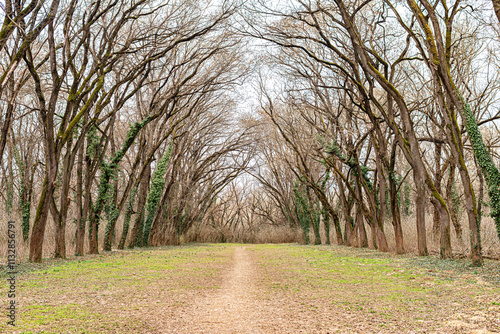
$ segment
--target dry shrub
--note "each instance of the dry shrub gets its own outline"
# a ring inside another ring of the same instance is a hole
[[[186,233],[184,240],[188,242],[215,243],[226,243],[224,242],[234,243],[303,243],[303,238],[300,230],[282,226],[265,225],[248,229],[238,228],[234,230],[227,227],[214,227],[203,225],[205,226],[193,227]]]
[[[22,238],[21,217],[18,212],[13,212],[9,217],[3,209],[0,215],[0,220],[3,224],[0,224],[0,252],[1,258],[0,263],[5,263],[7,250],[7,221],[15,221],[16,245],[16,253],[18,261],[27,261],[29,257],[29,246],[30,238],[25,243]],[[51,215],[48,216],[44,238],[43,249],[43,258],[53,258],[55,249],[55,223]],[[68,258],[74,256],[76,245],[76,225],[73,219],[76,215],[70,210],[68,217],[66,229],[66,254]],[[100,225],[99,234],[100,249],[103,249],[105,228],[106,221],[102,221]],[[123,218],[120,218],[116,231],[120,232],[116,235],[114,245],[117,246],[121,232],[121,225],[123,225]],[[88,233],[85,234],[84,253],[88,253]],[[35,213],[32,207],[30,226],[30,234],[32,229]],[[88,222],[86,231],[88,232]]]
[[[255,239],[254,243],[304,243],[303,232],[299,229],[293,229],[289,227],[283,226],[275,226],[267,225],[259,228],[255,234]]]
[[[500,259],[500,242],[498,238],[492,217],[483,217],[481,224],[481,234],[483,255],[490,258]],[[451,225],[451,241],[454,254],[458,257],[468,257],[470,253],[470,236],[467,219],[463,216],[458,218],[462,228],[462,243],[458,239],[454,227]],[[418,254],[416,226],[415,218],[413,215],[402,219],[402,224],[405,252]],[[432,214],[426,214],[427,245],[429,253],[434,254],[439,254],[440,245],[439,244],[439,232],[434,236],[432,229],[433,218]],[[385,230],[390,249],[395,252],[395,243],[394,232],[391,221],[386,221]],[[370,234],[370,229],[368,228],[366,233]]]
[[[16,257],[18,262],[25,261],[29,258],[29,239],[25,242],[23,241],[21,221],[21,217],[18,212],[14,212],[10,215],[6,214],[4,209],[0,215],[0,235],[1,258],[0,263],[6,263],[8,233],[8,221],[13,221],[15,225]],[[48,225],[47,226],[44,241],[44,246],[43,250],[46,257],[53,256],[55,245],[55,228],[54,224]],[[32,218],[31,225],[33,222]]]
[[[5,210],[2,210],[0,217],[2,223],[0,225],[0,232],[1,260],[0,260],[2,264],[6,263],[7,255],[8,228],[8,221],[14,221],[15,225],[16,245],[16,254],[18,261],[27,260],[29,253],[29,240],[25,243],[22,237],[22,232],[20,215],[14,213],[8,217]]]
[[[493,218],[489,217],[483,217],[481,224],[481,235],[483,255],[491,258],[500,259],[500,241],[495,227]],[[469,240],[468,231],[466,231],[467,239],[464,238],[464,242],[465,241]]]

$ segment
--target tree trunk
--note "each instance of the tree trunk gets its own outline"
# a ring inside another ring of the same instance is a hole
[[[345,244],[348,246],[356,246],[356,233],[354,220],[350,215],[345,221]]]
[[[104,251],[111,251],[112,249],[112,244],[114,240],[116,223],[119,217],[119,214],[112,214],[112,217],[109,218],[105,233],[104,242]]]
[[[165,237],[165,233],[166,227],[165,229],[166,222],[164,219],[165,212],[165,208],[171,184],[170,182],[163,194],[160,202],[156,209],[156,211],[151,228],[149,236],[149,244],[153,246],[158,246],[164,244]]]
[[[7,140],[12,121],[14,117],[14,104],[9,102],[6,109],[5,117],[3,121],[2,128],[0,132],[0,161],[3,161],[3,155]]]
[[[83,206],[82,219],[79,223],[77,237],[76,249],[75,253],[82,256],[84,251],[85,229],[88,220],[89,222],[89,229],[91,228],[91,224],[89,219],[92,215],[90,213],[92,209],[92,204],[91,206],[92,198],[92,187],[94,178],[91,171],[92,163],[90,157],[86,156],[86,168],[85,189],[85,193]],[[90,245],[90,239],[89,241],[89,247]],[[90,237],[90,230],[89,235]]]
[[[118,196],[118,177],[115,177],[113,181],[113,196],[112,203],[109,204],[108,221],[105,229],[104,244],[104,251],[112,251],[112,244],[114,240],[116,223],[119,217],[120,213],[119,208],[117,208]],[[110,140],[111,144],[111,156],[115,156],[116,150],[114,136],[112,133]]]
[[[24,161],[23,166],[24,170],[22,184],[22,194],[20,197],[20,207],[22,215],[22,223],[23,241],[25,242],[29,239],[30,224],[31,210],[31,206],[33,190],[33,183],[36,166],[36,164],[33,164],[30,169],[28,161]]]
[[[98,248],[98,224],[97,217],[93,214],[92,210],[88,211],[90,212],[89,217],[90,217],[89,224],[89,254],[97,254],[99,253]]]
[[[60,218],[56,221],[56,232],[55,230],[56,235],[55,239],[55,251],[54,258],[58,258],[65,259],[66,257],[66,242],[65,238],[66,228],[66,218],[61,216],[64,214],[62,213],[59,214]],[[62,212],[62,207],[61,210]]]
[[[313,227],[315,238],[315,245],[321,245],[320,224],[320,217],[321,217],[319,209],[319,205],[315,206],[310,200],[310,204],[311,220]]]
[[[441,181],[442,177],[441,172],[441,163],[442,143],[435,143],[435,163],[436,163],[434,172],[435,184],[437,191],[441,192]],[[436,236],[440,230],[440,210],[435,205],[433,208],[433,227],[432,231],[434,236]]]
[[[134,188],[131,193],[129,200],[129,201],[125,215],[123,228],[121,237],[119,242],[118,249],[123,250],[124,248],[129,229],[129,225],[131,217],[133,213],[133,209],[135,202],[136,192],[137,188]]]
[[[145,207],[149,185],[151,173],[151,169],[150,164],[148,164],[142,178],[141,182],[139,186],[139,191],[138,195],[139,197],[137,209],[137,214],[131,234],[131,236],[128,244],[128,248],[134,248],[135,246],[142,247],[143,233],[143,229],[145,214]]]
[[[459,171],[461,175],[462,181],[464,184],[464,193],[465,201],[469,224],[470,234],[471,258],[473,266],[483,266],[483,262],[481,242],[480,231],[480,221],[478,217],[480,213],[477,210],[472,182],[469,176],[468,171],[463,168],[459,165]]]
[[[498,19],[498,20],[500,24],[500,0],[492,0],[493,5],[495,13]]]
[[[400,218],[399,216],[397,222],[395,219],[394,224],[395,241],[396,247],[396,253],[399,254],[403,254],[405,253],[404,244],[403,233]]]
[[[110,159],[109,163],[100,162],[101,173],[98,184],[98,195],[96,199],[94,208],[91,214],[92,217],[91,222],[92,224],[90,246],[91,251],[94,255],[98,253],[98,230],[100,223],[102,211],[103,211],[106,203],[109,190],[111,188],[110,181],[116,174],[120,163],[127,152],[134,143],[136,138],[144,127],[154,119],[148,116],[141,122],[136,122],[130,126],[125,139],[120,148]],[[106,146],[110,141],[110,136],[106,136],[106,143],[102,152],[106,152]],[[116,114],[113,114],[112,121],[107,125],[114,124]]]
[[[379,226],[377,224],[376,232],[377,238],[377,242],[379,251],[383,252],[387,252],[389,251],[389,247],[388,245],[386,236],[383,229]]]
[[[423,182],[418,175],[417,171],[414,171],[415,184],[416,190],[416,198],[415,202],[416,210],[416,223],[417,231],[418,253],[421,256],[426,256],[428,255],[426,235],[425,216],[425,205],[426,201],[425,194],[425,188]]]
[[[436,199],[433,199],[432,203],[434,206],[434,210],[438,212],[440,217],[440,256],[444,259],[453,257],[451,244],[450,231],[449,217],[449,213],[445,206],[441,205]]]
[[[372,223],[371,225],[370,223],[371,235],[371,240],[372,244],[371,248],[376,250],[378,249],[377,238],[377,228],[376,224]]]
[[[41,263],[42,261],[43,244],[46,224],[50,207],[50,203],[49,198],[51,200],[54,189],[53,184],[48,182],[48,176],[46,176],[43,183],[42,190],[39,202],[37,207],[36,214],[32,230],[31,238],[30,242],[29,261],[32,262]]]
[[[377,242],[378,249],[383,252],[388,252],[389,250],[387,241],[384,230],[384,226],[386,215],[386,205],[387,183],[387,179],[384,173],[384,166],[382,163],[381,158],[378,151],[376,151],[377,154],[376,161],[379,172],[378,171],[379,187],[379,191],[380,209],[376,215],[376,221],[374,221],[373,225],[376,225],[375,230]],[[373,197],[377,196],[376,192]],[[376,211],[376,204],[375,209]]]
[[[365,227],[364,222],[364,217],[362,213],[363,212],[358,211],[356,217],[356,228],[355,226],[358,236],[358,247],[365,248],[369,247],[368,246],[368,241]]]
[[[5,209],[8,217],[11,218],[13,206],[14,186],[13,163],[13,145],[9,145],[8,148],[7,167],[8,171],[7,184],[7,189]]]
[[[343,182],[338,176],[337,178],[337,183],[339,187],[340,196],[341,204],[343,212],[344,220],[344,244],[348,246],[354,246],[355,238],[354,225],[352,221],[351,214],[351,209],[346,197]],[[337,216],[337,220],[339,220],[338,218]],[[340,228],[340,223],[339,226]],[[337,237],[338,239],[338,234]]]
[[[75,256],[83,256],[84,252],[83,248],[84,244],[85,224],[86,220],[83,214],[83,167],[84,145],[81,146],[78,152],[78,156],[76,174],[77,174],[76,195],[76,237]]]
[[[322,209],[323,224],[326,237],[326,244],[329,245],[331,244],[330,235],[330,216],[325,208]],[[341,237],[340,240],[342,240]]]
[[[398,181],[396,177],[395,170],[396,153],[397,147],[397,143],[398,142],[394,141],[391,153],[390,161],[389,182],[390,201],[391,207],[392,223],[394,231],[395,236],[396,254],[405,254],[403,235],[401,221],[400,203],[402,203],[401,196],[400,198],[401,190],[398,195]]]
[[[342,235],[339,216],[336,214],[332,216],[333,223],[334,225],[337,245],[343,245],[344,243],[342,236]]]
[[[468,217],[470,233],[471,252],[472,264],[474,266],[482,266],[483,264],[482,251],[478,215],[473,187],[469,174],[464,164],[459,165],[459,170],[464,188],[465,205],[466,207]]]
[[[83,146],[81,152],[79,152],[81,158],[85,163],[85,180],[83,183],[84,189],[82,216],[81,220],[77,222],[77,236],[75,254],[78,256],[83,256],[84,252],[84,247],[86,228],[87,221],[89,221],[89,238],[90,236],[90,230],[92,227],[90,221],[92,206],[92,188],[96,170],[96,166],[98,166],[102,160],[103,156],[102,154],[98,157],[94,157],[97,154],[98,146],[93,143],[94,139],[94,129],[90,128],[87,132],[87,144],[84,158],[83,157]],[[85,116],[84,123],[87,123],[87,116]],[[83,170],[83,162],[79,166]],[[89,247],[90,245],[90,239],[89,241]]]
[[[398,199],[397,188],[396,183],[390,180],[391,207],[392,221],[395,236],[396,254],[405,254],[404,245],[403,234],[402,229],[400,212],[398,203]]]
[[[462,229],[461,225],[458,220],[455,210],[455,206],[453,202],[453,185],[455,181],[455,165],[451,165],[449,170],[449,174],[448,181],[446,187],[446,193],[448,204],[450,208],[450,214],[451,218],[457,238],[461,244],[463,243],[462,236]]]
[[[72,172],[76,155],[76,153],[80,151],[80,146],[83,146],[84,135],[81,133],[73,151],[72,147],[73,141],[71,136],[67,144],[67,150],[64,158],[63,165],[62,182],[60,198],[60,207],[58,215],[56,218],[56,223],[55,258],[66,258],[66,231],[67,215],[70,203],[69,195]]]
[[[368,247],[368,242],[367,235],[364,222],[364,217],[362,207],[362,203],[356,202],[356,209],[355,228],[357,235],[358,241],[357,246],[363,248]],[[362,190],[360,184],[360,182],[357,177],[355,180],[355,190],[357,194],[359,201],[362,201]]]
[[[478,218],[478,225],[480,228],[483,213],[482,212],[482,204],[484,200],[484,177],[478,166],[478,170],[479,186],[479,194],[477,206]],[[461,231],[460,229],[460,241],[462,240]]]

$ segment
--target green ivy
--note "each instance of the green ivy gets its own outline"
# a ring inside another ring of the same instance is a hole
[[[309,233],[311,225],[314,229],[316,238],[315,240],[315,244],[321,244],[321,241],[319,229],[321,218],[323,210],[320,201],[314,203],[309,200],[307,195],[305,182],[299,179],[297,179],[294,184],[293,190],[294,196],[294,200],[297,211],[298,220],[303,231],[306,244],[310,243]],[[322,181],[322,187],[326,186],[327,179],[326,176]]]
[[[30,219],[30,215],[31,203],[28,201],[26,201],[21,204],[22,225],[23,240],[27,242],[29,235],[29,230],[30,224],[29,226]]]
[[[7,183],[6,205],[6,211],[9,216],[11,215],[13,204],[13,194],[14,190],[13,187],[13,183],[10,179]]]
[[[86,135],[87,141],[87,147],[86,152],[87,156],[91,158],[91,159],[95,159],[97,155],[100,142],[100,138],[97,134],[97,127],[93,125],[89,129]]]
[[[462,205],[460,199],[460,197],[456,189],[454,181],[453,183],[451,193],[452,208],[456,216],[460,216],[461,214]]]
[[[352,157],[348,159],[341,151],[337,144],[336,140],[331,144],[327,143],[321,135],[317,135],[317,139],[324,149],[326,153],[336,156],[339,160],[351,168],[353,176],[358,176],[358,167],[361,172],[361,175],[365,181],[370,191],[373,192],[373,184],[372,180],[368,177],[369,168],[366,166],[356,162],[356,160]]]
[[[116,178],[118,171],[118,167],[125,154],[131,146],[142,128],[151,121],[149,116],[142,122],[136,122],[132,125],[127,133],[125,141],[119,151],[116,152],[109,163],[102,161],[100,168],[101,172],[98,188],[98,194],[93,211],[96,221],[96,226],[99,227],[100,215],[105,205],[109,199],[108,192],[111,187],[110,180]]]
[[[466,129],[472,144],[473,150],[479,165],[485,178],[485,180],[488,186],[488,192],[490,200],[491,213],[490,214],[494,219],[499,239],[500,239],[500,172],[493,162],[492,158],[485,145],[476,120],[474,114],[473,114],[469,105],[462,96],[460,96],[462,101],[466,118]]]
[[[297,179],[294,184],[293,190],[294,196],[294,201],[296,206],[297,212],[297,217],[304,234],[305,241],[306,245],[310,243],[309,234],[311,224],[310,217],[308,214],[308,209],[309,209],[305,193],[304,185]]]
[[[165,174],[168,167],[172,149],[173,143],[171,142],[162,158],[160,159],[156,168],[152,175],[151,182],[151,188],[147,200],[146,204],[147,212],[147,217],[144,225],[143,240],[143,245],[146,246],[148,245],[148,241],[151,228],[157,207],[162,195],[165,183]]]
[[[411,203],[410,194],[411,190],[409,181],[405,179],[404,184],[403,194],[404,196],[404,210],[405,216],[409,216],[410,214],[410,209]]]

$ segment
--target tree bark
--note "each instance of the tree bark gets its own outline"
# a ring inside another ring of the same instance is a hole
[[[434,211],[437,211],[440,217],[440,226],[439,224],[440,232],[440,256],[444,259],[453,257],[451,242],[450,233],[449,213],[446,208],[439,204],[439,202],[435,199],[433,199],[432,203],[434,206]]]
[[[69,195],[72,171],[74,166],[75,159],[79,152],[80,152],[84,142],[84,133],[81,133],[74,148],[72,146],[73,141],[72,136],[69,140],[67,146],[67,151],[64,158],[63,165],[62,182],[60,198],[60,207],[58,215],[56,219],[56,235],[55,258],[66,258],[66,233],[67,215],[70,203]]]
[[[83,256],[84,249],[85,233],[87,221],[89,221],[89,230],[91,227],[90,220],[88,219],[92,216],[90,213],[92,209],[91,203],[92,201],[92,187],[94,180],[95,172],[94,174],[93,167],[95,163],[93,163],[89,152],[88,151],[90,143],[91,138],[88,138],[87,148],[87,152],[85,158],[85,172],[86,170],[84,188],[85,192],[83,206],[82,214],[82,218],[78,226],[76,248],[75,253],[79,256]],[[89,241],[89,247],[90,245],[90,239]]]
[[[402,200],[398,193],[398,186],[395,171],[395,167],[397,147],[397,142],[393,141],[392,147],[389,168],[389,172],[391,176],[389,178],[389,187],[391,199],[390,199],[392,219],[392,223],[394,231],[395,236],[396,254],[405,254],[404,245],[403,234],[402,230],[401,217],[400,207],[399,203],[402,203]]]
[[[330,216],[325,208],[322,209],[323,224],[326,237],[326,239],[325,243],[328,245],[332,244],[331,243],[330,236]],[[342,241],[342,238],[339,239]],[[338,222],[338,218],[337,216],[337,220]]]
[[[355,240],[355,236],[354,225],[352,221],[351,214],[351,208],[346,197],[343,182],[344,182],[341,178],[337,176],[337,183],[339,187],[340,196],[341,204],[343,212],[344,220],[344,241],[345,245],[350,246],[354,246]]]
[[[125,215],[124,224],[122,231],[122,234],[119,242],[118,247],[119,250],[123,250],[124,248],[128,233],[130,220],[133,213],[133,209],[135,202],[136,189],[137,188],[133,189],[131,194],[129,200]]]
[[[435,143],[435,170],[434,172],[435,184],[437,191],[441,192],[441,181],[442,177],[441,172],[441,163],[442,143]],[[440,230],[440,209],[434,205],[433,218],[433,227],[432,231],[434,236],[436,236]]]
[[[416,206],[416,220],[417,234],[418,254],[421,256],[427,256],[428,254],[426,234],[425,211],[426,198],[425,197],[425,188],[423,182],[416,171],[414,171],[414,176],[416,191],[415,208]]]
[[[450,210],[450,215],[458,241],[462,244],[463,243],[462,232],[462,228],[460,222],[459,222],[454,208],[453,197],[452,192],[453,194],[453,184],[455,181],[455,168],[456,168],[454,164],[450,165],[448,181],[446,187],[446,195],[448,203]],[[479,175],[482,175],[480,171]]]
[[[368,242],[364,221],[364,217],[361,205],[361,203],[356,202],[356,212],[355,229],[357,233],[358,243],[357,241],[357,246],[363,248],[369,247],[368,246]],[[358,180],[355,181],[356,185],[356,189],[357,195],[360,200],[362,200],[362,191],[360,186]]]
[[[53,184],[48,181],[48,176],[46,176],[43,183],[41,195],[37,208],[36,213],[35,219],[32,230],[30,244],[29,261],[32,262],[41,263],[42,261],[43,244],[46,224],[50,207],[50,203],[48,199],[51,198],[54,190]]]
[[[498,20],[500,24],[500,0],[492,0],[493,5],[495,13],[498,19]]]
[[[143,228],[145,215],[145,207],[149,185],[151,173],[151,167],[149,163],[146,167],[143,177],[139,186],[139,190],[138,195],[139,196],[137,210],[137,214],[131,234],[131,236],[128,244],[128,248],[134,248],[135,246],[142,247]]]

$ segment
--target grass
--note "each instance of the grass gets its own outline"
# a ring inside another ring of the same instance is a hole
[[[413,256],[393,256],[375,251],[335,246],[288,246],[266,245],[255,247],[263,277],[264,291],[268,291],[267,298],[281,300],[283,304],[291,305],[297,301],[301,301],[301,309],[309,310],[311,321],[316,321],[320,328],[328,327],[327,314],[337,315],[335,322],[343,328],[350,328],[354,332],[370,332],[379,327],[386,332],[426,332],[430,331],[447,332],[463,332],[474,327],[500,331],[500,309],[497,304],[500,300],[500,263],[487,260],[483,269],[469,267],[467,260],[440,260],[434,257],[421,258]],[[456,314],[461,314],[461,318],[456,320]]]
[[[33,268],[30,264],[20,266],[21,273],[17,280],[17,300],[18,308],[16,330],[25,333],[31,331],[49,333],[92,333],[141,332],[151,330],[152,319],[161,315],[146,311],[151,305],[161,309],[176,308],[186,302],[187,292],[194,290],[211,290],[220,287],[220,272],[231,261],[231,246],[218,246],[190,245],[186,247],[169,247],[121,252],[78,261],[55,261],[50,264]],[[0,323],[0,332],[8,332],[13,328],[6,326],[7,318],[2,313]],[[6,284],[1,286],[0,294],[7,296]]]
[[[292,333],[358,332],[407,333],[419,332],[460,333],[486,328],[491,331],[500,331],[500,262],[487,261],[482,269],[469,267],[467,260],[440,260],[434,257],[395,256],[370,250],[335,246],[306,246],[294,244],[244,245],[252,255],[257,273],[255,298],[260,305],[273,306],[275,311],[281,313]],[[219,290],[223,284],[224,276],[232,266],[232,256],[237,244],[187,244],[179,247],[167,247],[118,252],[70,261],[53,261],[47,264],[34,266],[27,264],[21,265],[17,281],[17,333],[129,333],[160,332],[192,306],[194,298],[203,298]],[[0,316],[0,332],[10,332],[12,328],[6,325],[7,318],[4,311]],[[1,284],[0,294],[7,297],[7,284]],[[275,312],[267,321],[273,322]]]

